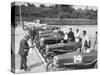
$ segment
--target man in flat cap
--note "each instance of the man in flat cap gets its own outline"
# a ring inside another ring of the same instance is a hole
[[[20,70],[25,69],[23,70],[28,71],[27,62],[27,57],[29,49],[30,48],[27,41],[29,40],[30,36],[29,35],[25,35],[24,37],[20,42],[19,50],[19,54],[21,57],[21,61]],[[32,46],[31,48],[33,48]]]

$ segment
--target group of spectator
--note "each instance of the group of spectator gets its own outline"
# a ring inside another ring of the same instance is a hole
[[[68,33],[66,33],[64,34],[64,38],[63,42],[65,43],[68,42],[66,43],[71,42],[81,42],[82,46],[82,51],[85,52],[86,52],[87,49],[91,48],[91,41],[88,36],[87,33],[86,29],[85,31],[84,29],[82,35],[80,34],[80,30],[78,29],[77,28],[75,32],[73,32],[72,28],[70,28]],[[95,33],[95,40],[93,44],[93,47],[94,49],[97,44],[97,30]]]

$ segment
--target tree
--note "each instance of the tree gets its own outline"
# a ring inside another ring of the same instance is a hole
[[[27,2],[28,6],[32,7],[36,7],[34,4],[28,3]]]
[[[40,7],[47,7],[43,4],[41,4]]]
[[[61,8],[63,12],[67,12],[72,13],[74,11],[74,7],[73,9],[72,5],[60,5],[60,9]]]

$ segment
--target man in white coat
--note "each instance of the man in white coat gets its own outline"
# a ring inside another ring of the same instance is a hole
[[[75,42],[79,42],[80,40],[80,34],[79,29],[76,29],[75,36]]]
[[[90,46],[89,39],[86,33],[88,32],[84,31],[83,30],[82,42],[82,52],[85,53],[86,53],[86,51],[89,47]]]

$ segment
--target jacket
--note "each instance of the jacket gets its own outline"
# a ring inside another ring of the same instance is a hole
[[[28,55],[29,47],[28,42],[24,39],[23,38],[20,42],[19,51],[18,55],[19,53],[19,55],[23,55],[27,56]]]

